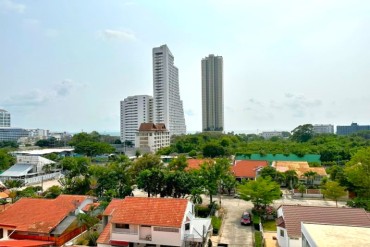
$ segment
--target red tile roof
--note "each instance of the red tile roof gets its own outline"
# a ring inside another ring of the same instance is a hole
[[[46,241],[28,240],[18,240],[10,239],[8,240],[0,240],[0,247],[37,247],[46,246],[50,246],[54,244],[54,242]]]
[[[283,204],[282,208],[285,227],[290,237],[301,237],[301,222],[313,223],[317,223],[337,225],[356,226],[366,227],[370,227],[370,218],[365,210],[360,208],[348,208],[326,207],[306,206],[284,205]]]
[[[108,223],[102,232],[97,240],[97,243],[102,244],[109,244],[110,238],[111,225],[112,224]]]
[[[152,123],[141,123],[139,129],[139,131],[167,131],[165,124],[161,123],[156,124]]]
[[[23,198],[22,198],[2,212],[0,214],[0,226],[3,225],[13,226],[16,230],[28,232],[47,233],[51,232],[68,214],[76,209],[84,200],[88,198],[87,196],[67,195],[61,195],[54,199]]]
[[[196,170],[200,169],[200,165],[206,162],[212,161],[211,162],[213,161],[209,159],[188,159],[187,161],[188,165],[185,170]]]
[[[149,225],[158,226],[175,227],[180,228],[183,221],[185,215],[185,211],[188,203],[187,199],[159,198],[154,198],[126,197],[116,210],[114,211],[113,216],[111,222],[114,223],[137,224],[138,225]]]
[[[116,208],[118,208],[123,201],[123,199],[112,199],[111,201],[105,210],[104,209],[103,215],[106,216],[112,215],[112,214]]]
[[[259,167],[260,168],[268,166],[268,162],[266,161],[243,160],[237,160],[235,164],[232,166],[232,170],[234,174],[235,177],[246,178],[255,178],[256,176],[256,171]]]

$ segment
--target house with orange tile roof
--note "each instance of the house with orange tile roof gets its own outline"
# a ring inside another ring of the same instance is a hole
[[[215,162],[211,159],[196,159],[190,158],[192,159],[187,159],[188,166],[184,169],[188,171],[191,170],[199,170],[201,165],[206,162]]]
[[[104,212],[102,217],[108,217],[109,222],[106,225],[97,242],[99,247],[122,246],[132,246],[136,247],[143,246],[185,246],[185,242],[192,246],[203,246],[202,244],[207,242],[211,235],[212,231],[211,218],[195,218],[194,205],[186,199],[170,198],[155,198],[133,197],[127,197],[122,200],[113,200]]]
[[[308,178],[304,175],[306,172],[314,172],[315,174],[312,181],[313,185],[320,185],[323,178],[328,176],[324,167],[310,167],[307,161],[273,161],[272,165],[276,170],[283,173],[289,170],[293,170],[297,172],[298,178],[301,182],[307,183],[308,182]]]
[[[237,180],[241,181],[243,179],[251,180],[255,180],[258,176],[258,172],[264,167],[268,166],[268,162],[266,161],[243,160],[235,160],[234,164],[231,169],[233,174]]]
[[[3,246],[1,241],[10,239],[15,240],[30,240],[52,242],[52,245],[60,246],[85,230],[85,228],[78,225],[77,216],[86,205],[94,203],[92,197],[77,195],[61,195],[54,199],[26,198],[22,198],[8,207],[0,213],[0,246]]]
[[[277,224],[277,238],[279,246],[284,247],[302,247],[302,223],[312,223],[317,225],[340,226],[363,227],[370,228],[370,218],[365,210],[361,208],[349,208],[327,207],[309,206],[287,205],[283,205],[278,208],[277,213],[276,226]],[[350,235],[346,238],[356,238],[356,235]],[[327,245],[319,245],[322,246],[329,246]],[[342,246],[341,244],[336,246]],[[355,246],[361,246],[360,244]]]

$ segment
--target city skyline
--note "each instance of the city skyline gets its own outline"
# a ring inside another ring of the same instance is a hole
[[[202,131],[201,90],[201,70],[198,62],[206,54],[221,54],[225,60],[224,73],[225,131],[234,131],[291,130],[304,123],[346,125],[352,122],[368,125],[369,95],[368,83],[370,60],[368,45],[370,41],[370,15],[370,3],[366,1],[345,2],[341,1],[279,2],[269,1],[263,2],[227,1],[219,0],[210,2],[184,1],[158,3],[149,1],[110,1],[104,4],[98,1],[79,1],[69,3],[44,1],[33,2],[9,0],[0,0],[0,22],[4,24],[0,30],[0,107],[11,114],[13,127],[46,129],[73,132],[86,131],[120,131],[120,110],[117,102],[131,95],[151,95],[153,90],[151,48],[167,43],[176,59],[176,65],[179,69],[180,95],[183,105],[188,132]]]

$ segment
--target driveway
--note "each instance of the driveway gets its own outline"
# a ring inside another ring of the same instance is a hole
[[[252,203],[243,200],[230,197],[223,196],[221,204],[224,209],[225,207],[226,213],[220,234],[220,235],[212,238],[215,247],[219,243],[228,244],[228,247],[246,247],[253,246],[252,235],[252,226],[242,226],[240,223],[240,217],[244,211],[251,211],[252,207]]]

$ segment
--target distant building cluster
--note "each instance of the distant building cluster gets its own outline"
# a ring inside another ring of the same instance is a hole
[[[370,125],[359,125],[356,123],[352,123],[351,125],[347,126],[337,126],[337,135],[349,135],[357,132],[364,131],[369,131],[370,129]]]
[[[334,126],[330,124],[315,124],[314,126],[313,124],[313,129],[314,133],[319,134],[334,134]]]
[[[47,139],[53,137],[58,141],[62,140],[71,136],[71,135],[65,132],[50,132],[49,130],[41,129],[28,129],[15,127],[11,127],[11,114],[5,110],[0,109],[0,142],[9,141],[16,142],[22,145],[33,145],[39,140]]]

